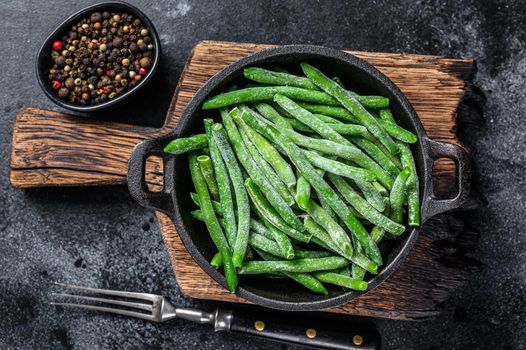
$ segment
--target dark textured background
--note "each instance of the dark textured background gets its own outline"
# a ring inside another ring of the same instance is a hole
[[[192,47],[200,40],[211,39],[282,44],[309,43],[347,49],[476,57],[479,69],[475,82],[487,94],[486,125],[475,130],[465,130],[466,138],[479,152],[474,156],[481,187],[489,203],[488,208],[475,217],[482,233],[475,255],[484,265],[484,270],[476,275],[445,304],[443,314],[432,322],[409,322],[377,321],[387,349],[526,349],[525,301],[526,261],[524,224],[526,128],[524,110],[526,99],[526,4],[522,1],[367,1],[331,1],[216,1],[132,1],[154,21],[161,36],[164,54],[155,97],[142,97],[137,113],[120,113],[119,120],[135,115],[137,123],[160,126],[182,68]],[[34,58],[40,42],[67,16],[92,1],[1,1],[0,5],[1,58],[0,93],[1,126],[0,140],[0,348],[5,349],[223,349],[283,349],[287,347],[238,336],[212,333],[208,327],[176,321],[161,325],[118,317],[56,309],[47,303],[54,281],[163,293],[180,305],[200,305],[181,296],[157,227],[153,222],[153,214],[134,203],[123,186],[91,189],[44,189],[24,191],[11,188],[8,182],[8,167],[12,126],[17,110],[24,105],[57,109],[38,88],[34,72]]]

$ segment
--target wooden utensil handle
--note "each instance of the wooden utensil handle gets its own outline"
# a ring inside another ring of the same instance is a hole
[[[261,313],[242,310],[233,310],[230,331],[281,342],[315,348],[341,350],[353,350],[362,349],[371,350],[380,348],[380,336],[373,326],[349,321],[336,322],[329,319],[322,319],[297,314],[289,315],[282,313]]]

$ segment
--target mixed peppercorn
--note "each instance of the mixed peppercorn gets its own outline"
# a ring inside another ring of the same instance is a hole
[[[154,46],[148,30],[140,19],[125,13],[111,13],[106,11],[92,13],[90,17],[83,19],[76,24],[59,40],[52,42],[52,66],[47,73],[52,87],[60,98],[74,104],[87,105],[92,105],[104,102],[112,99],[137,85],[148,72],[152,63],[154,52]]]

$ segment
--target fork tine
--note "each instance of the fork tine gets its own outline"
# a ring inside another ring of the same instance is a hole
[[[145,300],[152,301],[152,302],[162,297],[154,294],[144,293],[131,292],[111,290],[105,289],[92,288],[55,282],[55,284],[59,285],[66,288],[75,289],[88,292],[103,294],[124,297],[129,298],[133,298]]]
[[[84,304],[68,303],[63,303],[51,302],[50,304],[59,306],[77,308],[88,309],[88,310],[105,312],[117,314],[126,316],[130,316],[147,320],[155,321],[154,317],[150,314],[146,314],[138,312],[131,311],[114,308],[97,306]]]
[[[129,302],[117,300],[102,298],[86,296],[72,294],[62,293],[52,293],[53,296],[64,297],[74,298],[79,300],[83,300],[94,301],[105,303],[117,305],[128,307],[139,309],[151,312],[153,311],[152,305],[141,303]]]

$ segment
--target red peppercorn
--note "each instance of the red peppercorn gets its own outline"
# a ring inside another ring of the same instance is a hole
[[[106,76],[110,77],[111,75],[111,71],[109,70],[106,71]]]
[[[53,80],[52,83],[52,88],[56,90],[60,89],[62,85],[59,81],[55,80]]]
[[[147,73],[146,69],[142,68],[139,69],[139,74],[144,76],[144,75],[148,74]]]
[[[62,42],[57,40],[58,41],[54,41],[52,45],[53,50],[58,51],[62,50],[63,44]]]

